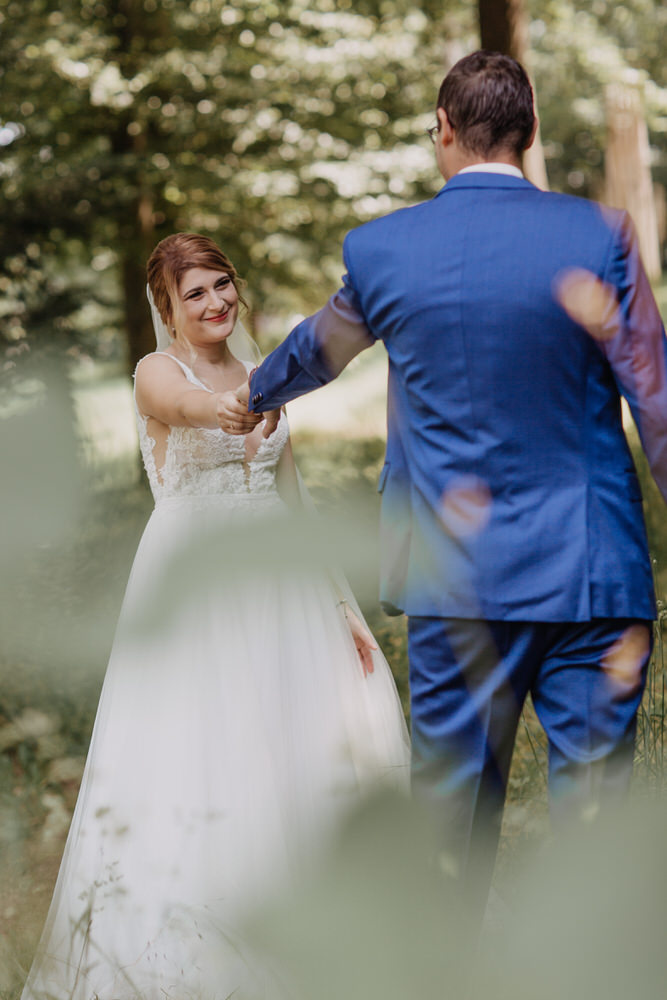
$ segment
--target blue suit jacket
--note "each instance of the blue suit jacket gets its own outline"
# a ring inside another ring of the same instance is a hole
[[[541,191],[518,177],[478,172],[454,176],[433,200],[373,221],[349,233],[344,244],[345,275],[343,287],[318,314],[302,322],[256,371],[251,382],[251,407],[258,411],[273,408],[334,378],[351,356],[376,339],[382,339],[389,356],[388,439],[380,486],[383,496],[381,598],[409,614],[539,621],[584,621],[596,617],[654,617],[655,607],[639,485],[622,426],[620,393],[628,398],[656,480],[667,499],[667,353],[664,330],[626,216],[584,200]],[[592,292],[583,298],[595,313],[586,330],[558,300],[562,277],[576,267],[602,280],[611,296]]]

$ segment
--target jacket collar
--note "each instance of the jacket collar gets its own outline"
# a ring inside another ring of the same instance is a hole
[[[465,188],[474,188],[513,189],[517,190],[524,189],[539,190],[527,179],[505,174],[477,171],[455,174],[440,190],[434,197],[438,197],[445,193]]]

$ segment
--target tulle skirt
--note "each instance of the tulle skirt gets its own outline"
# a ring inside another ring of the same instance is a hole
[[[244,922],[268,894],[303,875],[349,808],[379,781],[401,788],[407,787],[408,740],[400,705],[388,666],[378,653],[373,673],[365,676],[328,573],[287,563],[284,543],[275,559],[264,558],[269,540],[281,536],[281,507],[270,497],[235,504],[227,498],[192,498],[159,504],[150,519],[135,558],[104,683],[83,780],[47,922],[23,996],[24,1000],[135,1000],[279,996],[279,989],[242,937]]]

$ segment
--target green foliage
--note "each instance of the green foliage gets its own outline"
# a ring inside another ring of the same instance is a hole
[[[129,328],[144,308],[142,269],[147,255],[159,237],[187,228],[215,236],[251,281],[254,306],[274,310],[285,301],[284,287],[298,288],[301,302],[315,307],[339,275],[339,248],[343,232],[355,223],[420,197],[433,187],[431,152],[421,134],[439,72],[435,41],[419,5],[404,2],[374,3],[244,0],[231,6],[220,0],[126,0],[22,4],[14,0],[2,8],[2,87],[17,111],[6,128],[0,181],[7,212],[0,233],[3,290],[11,302],[7,337],[14,343],[41,329],[40,310],[49,307],[51,326],[92,331],[92,320],[102,321],[104,333],[119,320],[122,295]],[[76,316],[80,303],[99,307],[92,315]],[[424,76],[424,58],[435,78]]]
[[[441,185],[423,129],[430,123],[436,87],[449,64],[478,45],[476,6],[471,0],[362,0],[294,0],[280,5],[273,0],[83,0],[3,1],[0,5],[0,74],[7,117],[0,122],[0,283],[5,372],[20,372],[29,348],[71,360],[91,351],[103,357],[122,357],[122,326],[130,340],[130,361],[152,346],[143,293],[143,265],[154,243],[169,232],[191,228],[216,237],[248,279],[258,331],[271,339],[284,333],[286,313],[317,308],[335,285],[341,273],[340,244],[346,230],[367,219],[428,196]],[[532,61],[552,187],[589,195],[601,190],[604,146],[603,87],[634,68],[644,80],[657,179],[666,182],[664,115],[667,79],[659,43],[667,14],[656,0],[634,0],[622,6],[601,0],[530,0]]]
[[[664,114],[667,107],[667,76],[661,41],[667,27],[667,7],[656,0],[630,0],[622,5],[603,0],[528,0],[527,7],[532,19],[530,25],[531,65],[535,81],[549,181],[553,189],[599,199],[603,192],[606,135],[604,93],[606,84],[624,81],[642,86],[651,142],[654,149],[653,176],[658,183],[667,184],[667,164]]]

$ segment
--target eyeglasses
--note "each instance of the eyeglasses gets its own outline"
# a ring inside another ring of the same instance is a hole
[[[439,132],[440,126],[441,125],[437,124],[430,127],[425,130],[430,139],[434,145],[436,141],[436,137]]]

